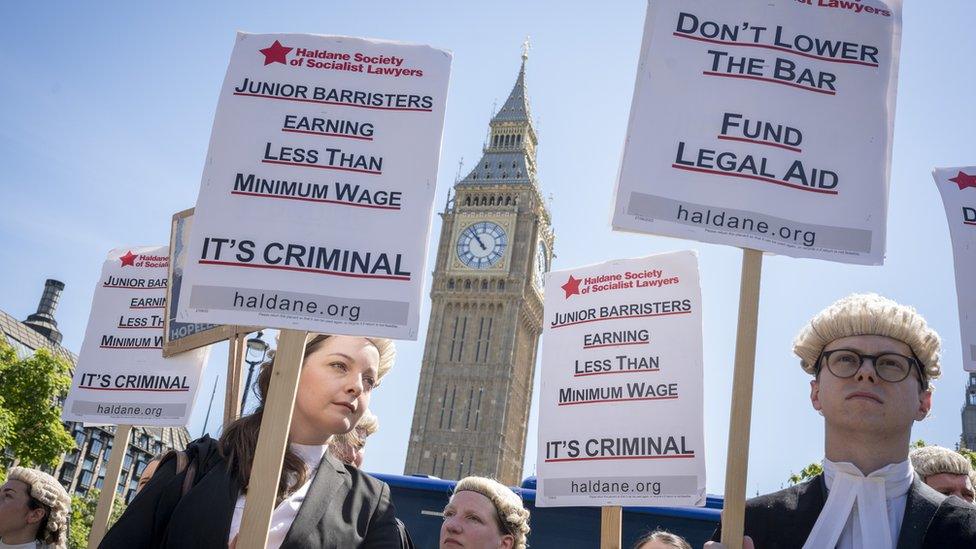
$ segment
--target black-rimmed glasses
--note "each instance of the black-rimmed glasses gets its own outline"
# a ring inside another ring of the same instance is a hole
[[[920,381],[924,390],[927,386],[920,363],[916,358],[906,356],[896,353],[884,353],[876,355],[864,354],[852,349],[836,349],[829,351],[824,351],[818,364],[826,364],[827,368],[836,378],[853,378],[863,365],[866,359],[871,359],[878,377],[885,381],[893,383],[901,382],[909,376],[913,367],[918,370]]]

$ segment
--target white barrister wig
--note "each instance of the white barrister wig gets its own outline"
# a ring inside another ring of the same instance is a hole
[[[45,530],[38,533],[43,542],[53,549],[65,549],[67,545],[67,531],[71,500],[68,494],[58,481],[50,475],[41,471],[20,467],[13,467],[9,472],[8,479],[22,482],[29,485],[29,494],[49,509]]]
[[[932,475],[941,474],[948,474],[970,476],[973,471],[969,460],[958,452],[939,446],[926,446],[913,449],[910,453],[910,458],[914,469],[923,480]]]
[[[462,491],[471,491],[481,494],[490,500],[495,508],[502,532],[513,536],[514,540],[513,549],[525,549],[527,545],[527,535],[530,531],[529,524],[529,511],[524,508],[521,497],[504,485],[493,479],[483,477],[469,476],[460,480],[455,488],[454,493]]]
[[[825,346],[835,340],[849,336],[876,335],[888,337],[907,343],[921,364],[926,380],[935,379],[941,375],[939,360],[941,344],[940,337],[914,308],[897,303],[879,294],[853,294],[837,301],[818,313],[795,337],[793,351],[801,360],[801,367],[809,374],[816,375],[817,362]]]

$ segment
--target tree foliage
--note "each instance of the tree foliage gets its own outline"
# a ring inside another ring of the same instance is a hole
[[[49,351],[42,349],[26,359],[19,359],[10,346],[0,338],[0,446],[8,448],[22,466],[33,467],[43,465],[55,467],[64,453],[75,447],[74,440],[61,422],[61,408],[57,403],[66,396],[71,383],[70,366],[67,362],[52,355]]]
[[[85,497],[76,495],[72,497],[71,510],[69,521],[68,549],[86,549],[92,526],[100,492],[99,490],[90,490]],[[125,510],[126,505],[120,497],[116,496],[109,520],[109,527],[115,523]]]
[[[812,478],[822,473],[823,469],[822,464],[814,462],[805,467],[797,474],[791,474],[788,480],[791,486]]]

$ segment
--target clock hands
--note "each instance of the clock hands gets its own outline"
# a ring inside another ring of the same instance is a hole
[[[487,250],[487,248],[483,242],[482,242],[472,227],[469,231],[470,233],[478,243],[481,246],[482,250]]]

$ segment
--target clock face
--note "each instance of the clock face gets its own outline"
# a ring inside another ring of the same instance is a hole
[[[500,225],[489,221],[482,221],[473,224],[464,229],[458,237],[456,247],[458,259],[465,265],[471,268],[484,269],[494,266],[503,256],[508,243],[506,233]]]
[[[549,263],[547,250],[545,244],[541,241],[539,241],[537,249],[537,255],[535,265],[535,280],[538,287],[543,289],[544,285],[544,275],[549,269]]]

